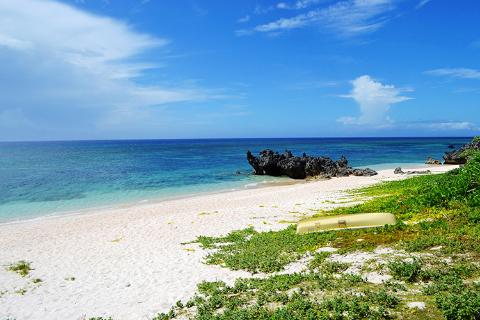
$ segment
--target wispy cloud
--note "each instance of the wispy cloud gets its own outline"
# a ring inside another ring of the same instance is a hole
[[[427,123],[424,125],[428,128],[436,130],[478,130],[477,126],[474,123],[466,121],[447,121],[443,122],[435,122]]]
[[[440,68],[438,69],[430,70],[423,72],[426,74],[434,76],[443,76],[455,78],[472,79],[480,79],[480,71],[475,69],[465,68]]]
[[[420,9],[432,1],[433,0],[420,0],[417,4],[415,8],[415,9],[419,10],[417,9]]]
[[[193,4],[192,7],[192,9],[197,16],[205,16],[209,14],[208,10],[202,7],[197,4]]]
[[[326,7],[313,9],[305,13],[299,14],[293,17],[283,18],[264,24],[258,25],[250,29],[237,30],[237,35],[246,35],[256,33],[276,33],[288,30],[315,26],[322,30],[330,32],[335,36],[344,37],[349,37],[376,31],[384,25],[390,18],[389,13],[395,10],[394,0],[344,0]]]
[[[290,4],[286,2],[280,2],[275,6],[279,9],[298,10],[307,8],[311,6],[326,1],[324,0],[299,0],[295,2],[291,4]]]
[[[242,17],[237,20],[238,23],[245,23],[249,21],[250,21],[250,15],[246,15]]]
[[[158,64],[139,58],[151,50],[162,50],[169,44],[168,40],[137,32],[128,24],[114,19],[90,14],[67,5],[52,1],[17,0],[13,1],[0,1],[0,58],[3,64],[0,79],[0,89],[2,93],[2,102],[0,106],[0,134],[4,139],[12,133],[6,130],[6,124],[15,127],[17,131],[27,131],[21,126],[30,125],[29,132],[34,135],[55,135],[63,128],[63,137],[68,136],[65,132],[95,131],[104,123],[123,125],[131,122],[140,115],[147,116],[148,108],[169,103],[209,99],[214,94],[193,85],[174,83],[142,85],[138,81],[147,69],[158,68]]]
[[[310,81],[296,82],[293,84],[288,85],[285,87],[291,90],[314,90],[328,88],[338,87],[344,84],[343,83],[342,81],[335,81],[329,80],[331,81]]]
[[[396,129],[419,130],[433,132],[440,132],[444,133],[447,131],[457,131],[470,132],[479,130],[478,126],[474,123],[469,121],[461,121],[439,120],[426,120],[424,121],[417,121],[399,122],[395,123],[392,127]]]
[[[373,79],[367,75],[359,77],[352,81],[352,90],[349,94],[341,96],[344,97],[353,99],[360,106],[360,117],[345,117],[338,119],[338,122],[348,125],[368,125],[378,127],[384,127],[391,124],[391,120],[388,115],[391,105],[412,99],[412,98],[401,95],[401,90],[392,85],[385,85]]]
[[[275,8],[275,7],[271,5],[269,6],[265,6],[257,4],[254,9],[253,13],[256,15],[262,15],[270,12],[274,10]]]

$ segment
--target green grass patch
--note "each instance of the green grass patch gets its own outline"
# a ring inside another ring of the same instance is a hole
[[[34,269],[31,268],[31,263],[27,261],[23,260],[18,261],[18,262],[10,264],[7,268],[8,271],[10,271],[18,273],[20,276],[25,277],[28,275],[29,275],[30,271]]]
[[[224,237],[201,237],[197,239],[203,248],[215,250],[206,257],[207,264],[216,264],[225,266],[233,270],[243,269],[255,273],[281,271],[288,264],[297,260],[308,252],[313,252],[319,248],[326,246],[331,246],[339,249],[339,253],[373,250],[379,246],[387,246],[412,252],[420,252],[435,247],[441,246],[441,252],[448,253],[457,253],[470,252],[476,255],[480,255],[480,225],[468,219],[467,212],[435,221],[424,221],[420,223],[407,225],[401,222],[396,225],[377,228],[334,231],[297,235],[295,226],[290,226],[280,231],[258,232],[251,228],[233,232]],[[360,238],[364,240],[360,242],[355,241]]]
[[[374,198],[361,204],[349,207],[336,208],[331,213],[389,212],[393,213],[402,220],[420,220],[426,218],[437,218],[462,212],[467,208],[476,210],[480,205],[480,153],[476,152],[470,158],[469,162],[462,168],[442,174],[419,176],[398,181],[386,182],[359,190],[357,194],[362,196]]]
[[[443,313],[446,319],[451,320],[476,320],[480,319],[480,285],[475,285],[460,292],[446,293],[436,296],[436,303],[438,307]]]
[[[420,274],[422,269],[422,265],[420,259],[414,258],[409,261],[403,261],[401,260],[393,261],[388,264],[388,268],[390,269],[392,276],[393,274],[394,279],[407,281],[408,282],[415,282],[418,278]]]
[[[185,304],[179,302],[168,313],[160,314],[154,319],[158,320],[173,319],[177,317],[183,317],[206,320],[215,319],[300,319],[389,319],[400,300],[390,290],[382,289],[376,292],[370,289],[360,278],[347,275],[339,278],[318,274],[311,273],[307,274],[278,275],[263,279],[238,279],[233,286],[229,286],[222,282],[204,282],[199,285],[197,295]],[[352,292],[358,293],[352,296]]]

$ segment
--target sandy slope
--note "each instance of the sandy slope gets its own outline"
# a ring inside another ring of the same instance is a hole
[[[220,235],[252,225],[259,230],[284,228],[286,224],[282,220],[292,221],[316,209],[336,206],[330,201],[345,202],[346,190],[375,183],[382,180],[399,179],[391,170],[382,170],[378,176],[342,178],[283,186],[277,186],[224,193],[105,210],[78,215],[41,219],[18,223],[0,225],[0,265],[4,266],[21,259],[30,261],[34,269],[28,277],[23,278],[4,267],[0,267],[0,319],[11,317],[18,320],[29,319],[81,319],[93,316],[111,316],[115,319],[150,319],[155,313],[166,310],[178,300],[185,300],[195,293],[196,284],[204,280],[220,280],[231,282],[237,277],[249,275],[244,272],[235,272],[215,266],[202,265],[203,252],[195,245],[181,245],[201,235]],[[440,166],[431,168],[437,172],[453,168]],[[43,279],[40,284],[32,284],[34,278]],[[17,292],[25,288],[24,296]]]

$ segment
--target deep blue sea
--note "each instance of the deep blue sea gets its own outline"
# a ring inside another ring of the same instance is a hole
[[[0,142],[0,222],[33,218],[94,208],[158,200],[201,193],[246,188],[277,180],[282,178],[261,177],[245,174],[237,175],[237,171],[247,173],[251,171],[245,156],[247,149],[255,153],[266,148],[282,151],[288,149],[297,154],[324,155],[337,159],[344,154],[355,168],[369,166],[377,169],[391,167],[401,164],[422,164],[429,155],[440,159],[450,144],[458,146],[468,142],[471,138],[309,138],[293,139],[238,139],[95,141],[45,142]]]

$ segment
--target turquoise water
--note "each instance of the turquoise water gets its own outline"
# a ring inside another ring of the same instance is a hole
[[[246,139],[178,140],[96,141],[50,142],[0,142],[0,222],[36,217],[120,204],[144,202],[202,193],[253,187],[264,182],[278,181],[285,178],[262,177],[247,175],[251,170],[246,160],[245,154],[248,149],[255,153],[266,148],[282,151],[288,149],[298,154],[325,155],[336,159],[345,154],[353,167],[391,168],[397,164],[423,163],[428,155],[439,159],[451,144],[458,146],[468,142],[468,138],[335,138],[313,139]]]

